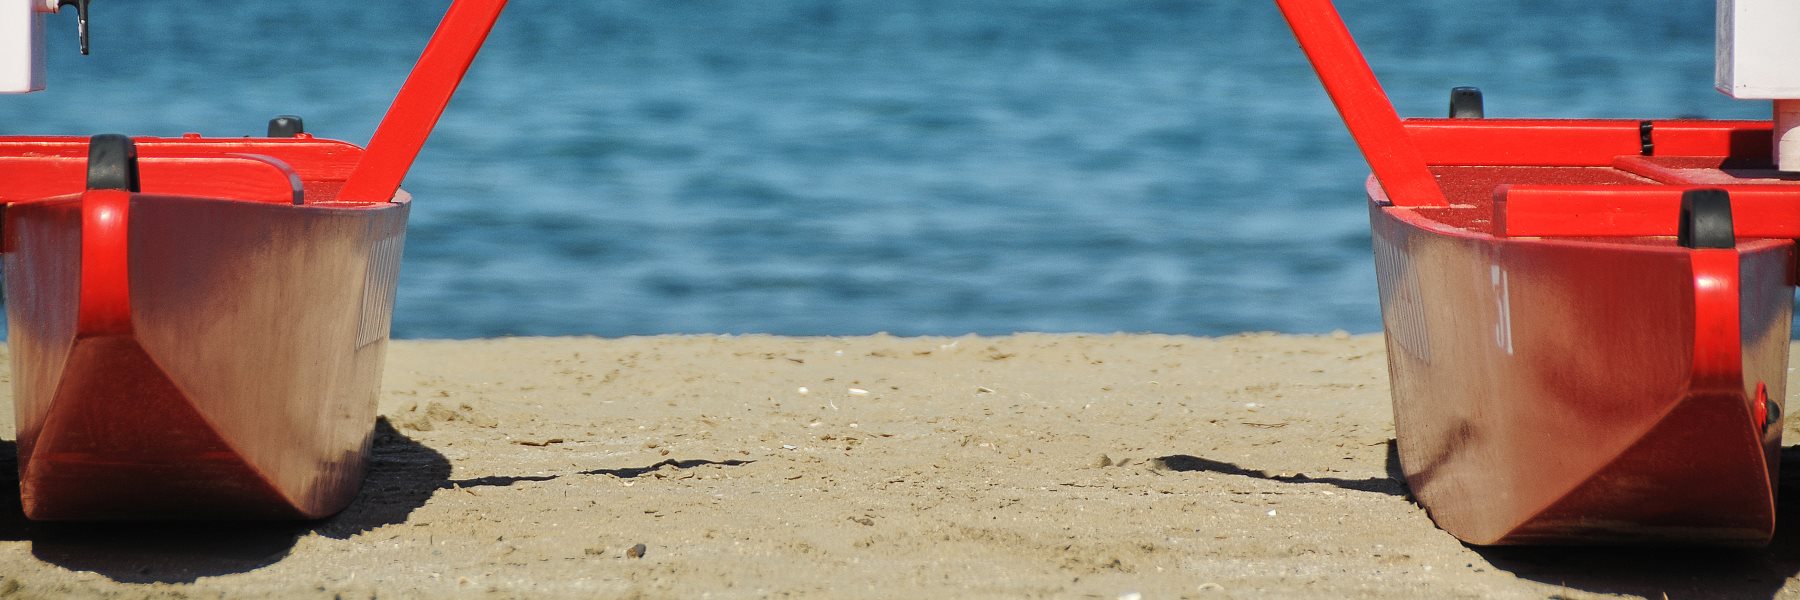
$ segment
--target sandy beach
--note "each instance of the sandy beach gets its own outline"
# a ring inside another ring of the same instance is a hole
[[[19,514],[12,443],[0,448],[0,597],[209,598],[213,597],[376,598],[474,597],[591,598],[1248,598],[1275,597],[1432,598],[1761,598],[1800,595],[1800,511],[1794,477],[1783,478],[1782,532],[1767,550],[1473,549],[1438,531],[1396,478],[1384,353],[1380,336],[1021,335],[995,338],[828,338],[738,337],[566,338],[396,342],[389,352],[373,468],[360,499],[342,515],[322,522],[284,525],[51,525],[26,523]],[[11,436],[11,407],[0,413],[0,435]]]

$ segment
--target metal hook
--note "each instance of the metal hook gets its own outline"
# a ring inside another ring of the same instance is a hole
[[[81,55],[89,55],[89,38],[88,25],[90,0],[58,0],[58,8],[65,6],[74,5],[77,11],[78,31]]]

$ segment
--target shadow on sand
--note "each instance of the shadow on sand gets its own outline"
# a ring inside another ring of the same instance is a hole
[[[597,469],[579,472],[575,475],[604,475],[622,479],[631,479],[654,473],[667,468],[673,470],[682,470],[705,466],[740,466],[753,463],[753,460],[729,460],[717,461],[700,459],[684,460],[667,459],[644,467],[609,469]],[[533,476],[487,476],[475,478],[447,481],[446,487],[466,488],[473,487],[506,487],[522,482],[536,482],[551,481],[564,477],[564,475],[535,475]]]
[[[1227,462],[1214,460],[1188,455],[1173,455],[1156,458],[1167,470],[1178,472],[1210,472],[1287,483],[1323,484],[1353,491],[1378,493],[1410,499],[1405,483],[1404,474],[1400,468],[1395,444],[1391,439],[1388,443],[1387,477],[1359,479],[1325,478],[1313,477],[1303,474],[1286,475],[1272,474],[1264,471],[1250,469]]]
[[[26,521],[21,510],[14,441],[0,441],[0,541],[31,541],[33,555],[42,561],[72,570],[91,571],[122,583],[188,583],[202,577],[248,572],[283,560],[303,535],[343,539],[386,525],[403,523],[438,490],[464,487],[507,486],[526,481],[549,481],[566,475],[492,476],[451,481],[451,464],[442,454],[396,431],[384,417],[377,421],[369,472],[358,498],[340,514],[322,521],[295,523],[234,522],[134,523],[46,523]],[[706,466],[741,466],[753,460],[669,460],[642,467],[588,470],[570,475],[634,478],[666,470],[682,470]]]
[[[1777,597],[1789,578],[1800,572],[1800,461],[1800,445],[1782,449],[1782,461],[1791,468],[1785,469],[1778,486],[1777,533],[1769,547],[1757,549],[1726,549],[1702,547],[1469,547],[1494,567],[1529,580],[1600,594],[1618,594],[1642,597],[1748,599]],[[1387,464],[1388,477],[1363,479],[1312,478],[1304,475],[1275,475],[1225,462],[1184,455],[1163,456],[1160,460],[1172,471],[1200,471],[1242,476],[1286,483],[1325,484],[1349,490],[1387,494],[1411,499],[1394,443],[1390,440]]]
[[[42,523],[26,521],[20,506],[15,443],[0,440],[0,541],[30,540],[34,557],[71,570],[91,571],[123,583],[184,583],[203,577],[245,572],[275,563],[285,557],[302,535],[314,534],[341,539],[385,525],[401,523],[449,480],[450,464],[443,455],[396,431],[384,418],[377,421],[369,472],[362,491],[349,508],[328,520],[305,523]]]

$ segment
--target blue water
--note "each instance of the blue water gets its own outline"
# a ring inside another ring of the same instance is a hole
[[[416,196],[394,326],[399,337],[708,332],[953,334],[1058,331],[1186,333],[1376,331],[1379,321],[1361,182],[1367,171],[1271,2],[1246,0],[589,0],[551,3],[517,0],[500,24],[405,185]],[[251,134],[273,114],[301,113],[315,134],[365,143],[446,5],[444,0],[191,3],[100,1],[94,7],[94,55],[78,57],[69,19],[54,23],[50,92],[0,99],[0,134]],[[1739,103],[1712,91],[1712,2],[1531,0],[1460,2],[1344,0],[1340,7],[1402,115],[1441,115],[1451,86],[1482,85],[1490,116],[1763,118],[1767,105]]]

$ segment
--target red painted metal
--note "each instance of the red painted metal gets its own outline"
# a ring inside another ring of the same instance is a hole
[[[1403,205],[1440,206],[1446,204],[1441,193],[1372,72],[1355,46],[1353,39],[1329,0],[1276,0],[1344,121],[1379,181],[1395,195]]]
[[[1610,120],[1434,119],[1410,119],[1405,122],[1406,131],[1433,165],[1456,166],[1600,166],[1620,155],[1638,153],[1641,146],[1638,121]]]
[[[303,135],[289,139],[135,138],[139,190],[86,189],[89,143],[84,138],[0,137],[0,205],[4,205],[3,246],[22,500],[28,518],[50,520],[317,518],[338,512],[353,499],[365,473],[410,196],[394,187],[364,201],[345,196],[346,182],[365,165],[396,185],[417,149],[415,142],[402,161],[367,161],[360,147]],[[403,136],[421,144],[455,84],[434,67],[425,77],[432,101],[397,101],[394,111],[428,110],[429,117],[389,114]],[[470,14],[492,23],[503,1],[457,0],[445,22],[451,36],[466,34]],[[471,56],[481,37],[450,40],[440,31],[431,47]]]
[[[340,197],[352,201],[385,201],[393,196],[490,31],[506,4],[506,0],[458,0],[449,10],[372,138],[366,153],[340,193]]]
[[[291,193],[265,181],[275,175],[267,167],[242,163],[247,160],[266,163],[290,183],[297,177],[303,187],[302,196],[333,199],[356,164],[363,150],[346,142],[316,139],[304,134],[299,138],[133,138],[140,156],[140,178],[148,187],[169,195],[266,200],[272,202],[292,202]],[[87,139],[61,137],[0,137],[0,200],[0,204],[81,193],[85,188]]]
[[[1627,120],[1613,119],[1463,119],[1415,118],[1404,121],[1404,129],[1432,166],[1607,166],[1620,157],[1642,153],[1642,124],[1650,123],[1653,152],[1668,156],[1767,158],[1771,127],[1768,121]]]
[[[1494,234],[1498,236],[1624,237],[1671,236],[1676,234],[1682,192],[1699,186],[1677,183],[1673,185],[1600,185],[1578,186],[1556,185],[1503,185],[1495,189]],[[1726,190],[1730,194],[1736,234],[1742,237],[1800,239],[1800,186],[1734,185],[1709,187]]]
[[[1767,162],[1771,144],[1772,124],[1768,121],[1741,121],[1671,120],[1667,121],[1653,121],[1653,142],[1656,155],[1683,156],[1729,157],[1751,162]]]
[[[1638,121],[1418,119],[1404,125],[1450,204],[1403,199],[1373,176],[1366,182],[1388,354],[1400,461],[1414,495],[1443,529],[1472,545],[1661,542],[1762,545],[1772,537],[1782,425],[1766,421],[1783,413],[1800,224],[1800,183],[1770,171],[1769,122],[1738,121]],[[1728,249],[1689,249],[1675,242],[1683,190],[1722,187],[1730,196],[1737,244]]]
[[[123,191],[107,190],[92,190],[81,197],[81,237],[80,290],[75,334],[79,337],[132,335],[127,248],[131,194]]]
[[[248,154],[222,154],[216,155],[161,156],[140,158],[140,179],[146,187],[170,194],[296,204],[304,199],[303,183],[298,174],[284,162],[269,156]],[[20,201],[81,193],[85,188],[86,158],[0,157],[0,179],[19,182],[5,187],[0,202]]]

